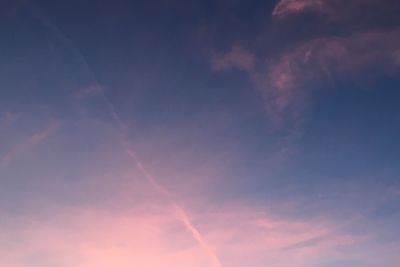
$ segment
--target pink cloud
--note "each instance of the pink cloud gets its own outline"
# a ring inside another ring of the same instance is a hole
[[[339,248],[356,246],[362,240],[350,234],[341,232],[333,222],[318,220],[296,220],[269,215],[251,208],[231,209],[227,207],[218,209],[215,213],[199,212],[193,216],[205,235],[197,238],[206,238],[221,257],[221,261],[209,262],[210,255],[205,255],[204,250],[195,243],[190,235],[196,235],[196,230],[189,234],[179,223],[165,206],[150,208],[136,208],[120,211],[108,211],[92,209],[65,209],[46,215],[11,220],[8,224],[3,221],[1,227],[6,230],[0,234],[0,255],[10,267],[26,266],[28,262],[34,266],[44,266],[50,262],[58,266],[98,267],[116,265],[120,267],[131,266],[179,267],[226,266],[234,267],[247,266],[259,267],[266,265],[284,267],[293,267],[316,263],[322,260],[337,259],[354,256],[349,251],[344,253]]]
[[[217,248],[218,253],[225,259],[224,263],[228,266],[262,266],[266,265],[283,267],[311,265],[327,260],[349,258],[354,256],[351,252],[342,254],[340,250],[346,247],[350,248],[365,241],[365,237],[357,237],[340,230],[340,226],[334,222],[325,220],[291,219],[263,212],[254,208],[244,207],[232,210],[227,207],[214,213],[207,214],[207,220],[204,224],[200,221],[199,227],[207,228],[207,237]]]
[[[152,266],[156,267],[171,266],[194,266],[199,267],[206,264],[206,260],[202,252],[187,236],[185,232],[177,228],[176,222],[166,211],[158,210],[143,212],[136,210],[132,214],[110,213],[105,213],[98,210],[63,210],[64,214],[52,214],[51,217],[32,218],[30,223],[24,223],[19,227],[10,226],[7,230],[8,234],[0,234],[0,242],[2,259],[7,258],[9,267],[22,266],[45,266],[46,263],[51,262],[57,266],[80,266],[85,267],[118,266],[122,267],[135,266]]]
[[[234,45],[230,51],[225,54],[219,55],[215,55],[211,57],[210,62],[211,68],[215,71],[221,71],[229,69],[233,69],[235,68],[244,71],[251,71],[255,66],[255,58],[253,54],[239,46]]]
[[[327,8],[326,1],[320,0],[282,0],[278,2],[278,3],[275,7],[272,14],[273,17],[284,17],[294,13],[297,13],[302,12],[306,10],[316,10],[323,13],[327,12]]]
[[[307,94],[317,83],[337,75],[348,76],[364,71],[373,70],[381,72],[384,71],[397,71],[399,67],[398,56],[398,48],[400,45],[400,30],[392,30],[394,31],[372,32],[368,32],[360,33],[345,37],[329,37],[314,39],[282,54],[275,63],[269,66],[266,79],[262,76],[258,81],[259,85],[269,100],[267,109],[275,116],[282,116],[296,100],[295,96]]]
[[[195,196],[178,197],[181,206],[177,206],[142,178],[143,173],[136,169],[133,164],[127,163],[99,170],[90,180],[107,188],[107,193],[113,196],[110,204],[101,204],[95,208],[85,203],[81,206],[68,207],[52,203],[44,213],[35,212],[28,216],[6,217],[0,222],[0,256],[2,263],[10,267],[30,266],[37,267],[57,266],[102,267],[110,266],[194,267],[216,266],[229,267],[262,267],[266,265],[280,267],[302,267],[325,261],[347,259],[359,259],[368,260],[361,245],[369,241],[367,237],[354,235],[341,227],[342,223],[347,223],[324,218],[290,218],[272,211],[267,213],[265,208],[253,203],[226,203],[218,207],[210,207],[208,198],[204,198],[204,191]],[[287,213],[295,208],[291,204],[274,203],[273,210]],[[193,173],[186,176],[185,180],[195,180],[202,179],[202,174]],[[152,170],[150,174],[163,172]],[[172,184],[180,183],[181,177]],[[96,185],[91,185],[92,190],[96,190]],[[175,189],[170,194],[173,198]],[[352,250],[360,247],[360,251]]]
[[[379,17],[383,20],[388,17],[395,16],[396,12],[388,11],[390,8],[394,8],[394,10],[398,10],[397,0],[346,0],[348,1],[340,0],[281,0],[276,4],[271,16],[275,19],[285,19],[298,14],[311,13],[318,15],[320,19],[332,22],[345,22],[344,26],[352,21],[358,24],[360,23],[360,17],[364,24],[372,18],[375,22]]]
[[[284,51],[274,59],[269,59],[264,67],[256,68],[252,65],[248,68],[244,67],[239,68],[247,73],[257,89],[264,98],[266,111],[273,122],[278,125],[289,118],[295,121],[300,120],[302,111],[305,107],[307,97],[314,88],[322,81],[329,81],[332,77],[339,76],[350,77],[364,71],[371,71],[377,73],[398,71],[400,59],[399,53],[400,41],[400,30],[395,29],[386,31],[368,31],[341,37],[322,37],[307,41],[289,50]],[[211,68],[219,71],[238,66],[230,61],[231,54],[220,57],[226,60],[219,64],[212,63]]]

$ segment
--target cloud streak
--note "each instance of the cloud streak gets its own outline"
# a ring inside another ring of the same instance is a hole
[[[166,198],[171,202],[177,218],[185,227],[191,234],[194,239],[200,246],[209,258],[212,267],[222,267],[221,262],[216,254],[199,231],[194,225],[191,221],[186,211],[178,204],[173,199],[173,197],[169,191],[159,183],[157,181],[149,172],[143,165],[139,159],[134,151],[129,148],[127,143],[125,143],[125,148],[126,152],[134,161],[137,167],[147,180],[158,193]]]
[[[34,134],[23,140],[17,144],[8,151],[3,155],[0,161],[0,167],[3,168],[7,166],[15,159],[27,153],[32,150],[41,143],[45,140],[59,128],[60,124],[61,123],[53,121],[45,129]]]
[[[177,221],[167,210],[158,208],[126,208],[121,211],[108,211],[93,209],[63,209],[51,214],[51,220],[44,215],[35,215],[29,218],[14,218],[12,222],[2,221],[1,228],[7,230],[0,234],[0,255],[10,267],[25,266],[27,262],[35,266],[45,266],[47,262],[60,266],[80,266],[84,267],[117,265],[123,267],[127,266],[182,267],[202,267],[214,254],[210,250],[208,255],[203,253],[210,249],[205,241],[200,248],[194,245],[181,228],[177,227]],[[257,207],[240,205],[233,208],[226,206],[207,212],[196,213],[196,220],[204,231],[201,235],[178,206],[176,207],[177,215],[187,224],[187,228],[198,242],[205,237],[215,244],[225,265],[233,267],[254,266],[300,267],[305,266],[324,266],[323,263],[344,260],[364,262],[370,262],[374,256],[367,253],[369,245],[378,251],[394,249],[394,244],[376,245],[371,242],[371,236],[355,235],[345,231],[337,222],[321,219],[294,219],[262,212]],[[219,259],[215,258],[211,266],[219,266]],[[375,257],[374,261],[379,265],[385,261]],[[10,242],[10,238],[14,238],[14,242]],[[7,248],[2,246],[8,244]]]

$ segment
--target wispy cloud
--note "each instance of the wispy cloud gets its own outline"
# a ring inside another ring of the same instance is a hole
[[[280,0],[276,5],[272,13],[272,17],[275,19],[284,20],[296,15],[305,14],[312,14],[316,15],[321,19],[325,21],[335,22],[346,21],[346,22],[353,21],[360,25],[360,18],[374,18],[374,22],[377,25],[389,17],[396,16],[400,7],[397,0],[346,0],[348,1],[340,0]],[[364,21],[361,20],[364,24],[368,24],[368,20]]]
[[[237,69],[247,73],[254,86],[264,98],[265,108],[272,121],[277,125],[281,125],[288,121],[295,123],[301,120],[303,111],[307,105],[307,99],[310,93],[323,82],[328,83],[337,78],[350,78],[354,75],[372,73],[379,74],[398,71],[400,66],[400,30],[396,27],[372,28],[366,21],[357,30],[351,31],[344,30],[338,34],[329,33],[298,41],[277,53],[271,54],[267,51],[249,50],[234,44],[231,50],[218,56],[211,55],[210,66],[213,71],[228,71],[232,69]],[[334,17],[338,28],[347,27],[346,23],[358,13],[358,7],[367,17],[378,12],[375,16],[384,17],[384,10],[390,9],[392,1],[385,1],[386,5],[381,5],[376,1],[362,1],[354,0],[349,2],[312,0],[282,0],[277,3],[272,13],[272,17],[284,17],[309,10],[322,15],[326,13],[330,16],[320,16],[319,20],[324,20],[328,17]],[[285,27],[278,23],[274,26],[278,32]],[[262,30],[260,35],[266,34]]]
[[[208,257],[214,257],[211,251],[209,255],[204,255],[204,250],[210,249],[205,243],[203,249],[196,245],[178,225],[173,214],[167,209],[154,208],[153,209],[126,209],[121,212],[117,211],[109,212],[92,209],[65,209],[51,214],[52,220],[43,215],[30,218],[13,219],[14,223],[2,223],[2,229],[6,229],[6,233],[0,234],[0,254],[10,267],[23,266],[29,262],[35,266],[44,266],[50,262],[59,266],[107,266],[117,263],[119,267],[132,266],[150,266],[159,267],[172,266],[193,267],[208,266]],[[340,260],[368,261],[369,257],[363,249],[363,244],[370,242],[367,237],[344,232],[337,222],[319,219],[287,218],[262,212],[255,207],[239,208],[220,207],[212,212],[195,213],[196,222],[203,230],[202,234],[192,227],[185,214],[181,213],[182,220],[186,221],[195,239],[201,240],[205,237],[210,240],[220,255],[222,264],[230,267],[255,266],[299,267]],[[220,260],[215,258],[211,266],[220,266]],[[1,245],[8,244],[6,248]]]
[[[243,266],[246,262],[250,265],[258,266],[259,262],[271,266],[302,266],[316,264],[322,261],[328,261],[334,258],[346,258],[355,256],[351,252],[347,253],[340,253],[342,248],[357,246],[362,242],[366,241],[365,237],[352,235],[340,229],[340,224],[328,220],[318,219],[312,219],[288,218],[267,213],[255,208],[244,207],[233,209],[225,208],[217,212],[208,214],[206,223],[208,236],[229,262],[229,266]]]
[[[397,55],[400,44],[400,30],[393,30],[389,31],[364,32],[342,37],[327,37],[315,39],[304,43],[294,49],[286,51],[278,58],[276,62],[270,65],[265,80],[261,80],[261,83],[264,88],[263,92],[270,93],[271,89],[274,101],[268,103],[273,114],[281,115],[286,112],[295,99],[294,96],[300,92],[304,93],[308,93],[319,83],[323,81],[329,82],[331,78],[342,77],[350,77],[355,74],[364,72],[373,71],[377,73],[397,71],[399,67]]]
[[[215,71],[222,71],[228,69],[238,69],[244,71],[251,71],[255,66],[255,58],[253,54],[239,46],[235,45],[225,54],[219,55],[217,54],[212,56],[210,60],[211,68]]]
[[[176,231],[177,226],[174,217],[161,209],[144,212],[137,211],[133,214],[108,213],[97,210],[63,210],[62,214],[53,214],[51,219],[44,217],[30,218],[34,221],[29,224],[18,222],[12,226],[5,226],[8,234],[0,234],[0,244],[8,243],[8,248],[1,246],[0,254],[3,263],[10,267],[25,266],[46,266],[50,265],[63,266],[80,266],[84,267],[117,265],[121,267],[136,266],[152,266],[156,267],[171,266],[192,266],[199,267],[205,264],[204,257],[195,245],[187,239],[185,231]]]
[[[275,7],[272,13],[273,17],[284,17],[294,13],[298,13],[303,12],[307,10],[316,10],[319,12],[325,12],[327,11],[327,7],[326,2],[330,1],[316,0],[282,0],[278,2],[278,3]]]
[[[32,135],[21,141],[4,154],[0,160],[0,167],[4,167],[6,166],[15,159],[32,150],[41,143],[53,133],[60,126],[60,122],[53,121],[43,130]]]

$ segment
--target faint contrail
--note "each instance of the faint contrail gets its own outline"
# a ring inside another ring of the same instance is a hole
[[[188,230],[189,230],[193,237],[198,243],[209,258],[212,266],[215,267],[220,267],[222,266],[219,259],[216,254],[204,239],[203,237],[196,227],[194,226],[184,210],[181,207],[174,203],[174,207],[178,217]]]
[[[219,259],[216,254],[208,244],[197,228],[193,224],[187,214],[185,210],[174,201],[172,200],[170,192],[156,181],[156,180],[145,168],[136,155],[133,151],[126,147],[126,151],[135,161],[137,167],[140,171],[146,178],[156,191],[168,198],[171,202],[175,211],[175,214],[177,218],[185,227],[191,234],[193,238],[199,245],[204,252],[209,257],[212,267],[222,267]]]
[[[40,9],[31,3],[29,6],[31,9],[33,15],[37,18],[53,33],[76,54],[87,74],[89,75],[101,97],[106,105],[109,113],[116,124],[120,134],[121,142],[125,151],[134,162],[136,166],[145,178],[158,193],[169,199],[175,211],[175,216],[190,233],[194,239],[209,258],[212,267],[222,267],[219,258],[206,241],[198,229],[194,226],[186,212],[180,205],[173,200],[171,193],[154,178],[144,166],[135,151],[131,148],[126,136],[126,131],[127,127],[116,111],[114,106],[108,98],[105,93],[96,76],[90,67],[82,53],[78,50],[70,39],[64,35],[58,27],[48,19]]]

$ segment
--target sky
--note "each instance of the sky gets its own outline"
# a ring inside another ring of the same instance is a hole
[[[388,267],[400,265],[400,140],[400,2],[396,0],[133,0],[76,0],[62,1],[40,0],[1,0],[0,8],[0,267],[350,267]]]

